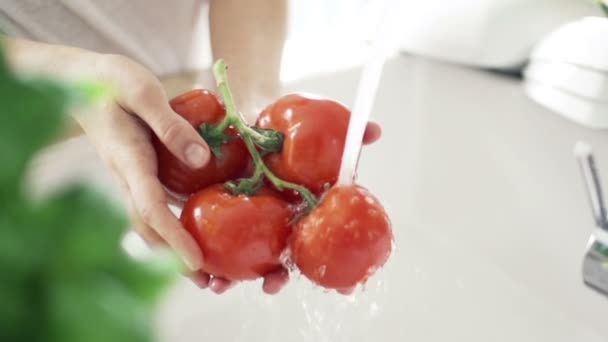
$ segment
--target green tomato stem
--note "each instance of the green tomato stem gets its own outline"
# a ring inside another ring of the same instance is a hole
[[[232,125],[237,129],[242,136],[250,136],[253,142],[265,152],[277,152],[281,149],[277,146],[282,146],[283,138],[282,134],[273,130],[257,130],[245,124],[243,119],[239,114],[229,88],[226,72],[227,67],[221,58],[214,65],[213,69],[217,84],[218,90],[224,101],[226,108],[226,114],[223,120],[212,127],[211,135],[216,136],[221,136],[227,127]],[[216,78],[220,75],[221,79]]]
[[[230,110],[226,109],[227,114],[221,122],[213,126],[213,134],[220,134],[225,131],[225,129],[232,125],[238,129],[241,134],[245,133],[252,137],[255,142],[263,145],[266,140],[265,136],[248,126],[244,124],[242,119],[239,114],[232,115],[228,115],[229,111]],[[223,98],[226,93],[230,93],[228,87],[227,89],[227,84],[224,83],[223,89],[220,89],[220,93]],[[237,118],[234,117],[237,116]]]
[[[224,119],[215,129],[222,131],[230,125],[233,125],[239,132],[250,154],[255,165],[255,171],[253,176],[247,180],[252,181],[262,181],[262,174],[279,190],[290,189],[297,191],[302,197],[306,204],[306,212],[317,206],[317,198],[306,187],[283,180],[272,173],[265,164],[255,145],[263,146],[267,141],[267,137],[246,125],[238,113],[235,103],[230,90],[228,82],[225,62],[221,58],[213,65],[213,70],[218,90],[224,101],[226,109],[226,115]]]

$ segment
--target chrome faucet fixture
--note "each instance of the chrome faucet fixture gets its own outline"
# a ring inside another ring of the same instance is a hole
[[[601,184],[592,150],[590,146],[583,142],[578,142],[575,146],[575,154],[578,161],[585,185],[593,216],[596,224],[596,228],[589,239],[583,262],[583,280],[586,285],[603,294],[608,296],[608,222],[606,209]]]

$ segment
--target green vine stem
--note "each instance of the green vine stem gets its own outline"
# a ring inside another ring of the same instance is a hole
[[[277,131],[251,127],[244,124],[242,125],[243,131],[238,130],[242,134],[246,134],[250,136],[255,144],[265,149],[278,149],[274,152],[280,151],[280,148],[273,148],[272,146],[276,145],[276,140],[280,140],[280,145],[282,145],[283,138],[281,134]],[[210,132],[211,135],[220,135],[231,125],[235,126],[234,119],[226,115],[224,119],[219,123],[213,126],[212,130]],[[243,121],[242,120],[239,115],[239,121]]]
[[[306,205],[304,209],[306,212],[313,209],[317,204],[317,198],[306,187],[283,180],[272,173],[265,164],[256,146],[261,148],[263,152],[275,152],[280,151],[283,141],[283,137],[281,133],[274,130],[253,128],[246,125],[238,113],[236,106],[229,87],[227,76],[227,68],[225,63],[221,58],[213,65],[213,72],[216,80],[217,88],[224,102],[226,109],[226,115],[223,121],[222,121],[209,130],[215,134],[221,134],[227,127],[231,125],[238,130],[250,154],[255,165],[254,175],[249,178],[245,178],[225,183],[226,188],[235,194],[243,193],[250,194],[254,194],[261,187],[264,176],[279,190],[290,189],[297,191],[303,198]],[[280,146],[277,147],[278,140],[280,140]]]
[[[252,127],[245,125],[234,104],[231,93],[228,86],[226,74],[226,65],[221,59],[214,66],[214,74],[216,78],[216,82],[218,82],[218,89],[224,101],[226,108],[226,115],[222,121],[210,128],[206,134],[213,137],[222,136],[225,129],[232,125],[238,130],[241,135],[251,137],[253,143],[262,149],[266,153],[275,152],[279,152],[282,146],[284,137],[281,133],[276,130]],[[222,87],[217,79],[218,75],[216,70],[223,66],[222,76]],[[229,115],[229,105],[226,100],[227,95],[231,102],[230,104],[233,115]]]

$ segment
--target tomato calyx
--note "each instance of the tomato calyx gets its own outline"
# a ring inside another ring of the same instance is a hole
[[[274,187],[280,191],[287,189],[291,189],[297,191],[302,197],[304,201],[302,207],[301,213],[305,214],[309,212],[318,205],[318,200],[314,194],[304,186],[286,181],[278,177],[266,166],[258,149],[259,148],[263,154],[275,152],[279,152],[282,148],[284,137],[282,133],[273,129],[269,129],[247,126],[239,115],[228,84],[226,68],[225,62],[220,58],[213,66],[213,72],[216,80],[217,88],[224,102],[226,109],[226,115],[222,121],[210,130],[223,132],[226,127],[231,125],[238,131],[248,150],[255,165],[255,170],[253,176],[246,178],[242,178],[224,183],[224,187],[234,195],[242,194],[253,195],[261,188],[265,176],[272,183]]]
[[[270,153],[280,152],[282,149],[284,138],[283,134],[277,130],[267,128],[255,127],[247,127],[257,133],[251,135],[255,145],[261,149],[261,154],[264,155]]]
[[[260,168],[256,167],[256,171],[255,171],[253,176],[248,178],[240,178],[235,180],[229,181],[224,183],[224,188],[234,195],[243,194],[249,195],[249,196],[253,195],[259,191],[263,184],[263,177],[264,175]]]
[[[238,129],[241,135],[245,134],[250,136],[254,143],[260,150],[263,155],[281,151],[284,139],[283,134],[277,130],[265,128],[248,126],[244,124]],[[226,129],[235,122],[235,118],[226,115],[221,122],[214,124],[202,123],[199,128],[199,132],[207,143],[214,154],[220,160],[222,153],[221,148],[222,144],[228,143],[236,137],[225,134]],[[239,117],[236,118],[241,121]]]
[[[203,138],[209,147],[211,151],[217,159],[222,160],[223,158],[222,145],[227,143],[235,139],[235,136],[230,136],[224,133],[225,128],[223,129],[217,129],[222,123],[216,124],[212,124],[204,123],[199,126],[199,133]]]

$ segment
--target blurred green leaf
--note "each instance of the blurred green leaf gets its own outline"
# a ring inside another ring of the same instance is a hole
[[[45,247],[49,244],[46,240],[46,229],[41,229],[31,220],[32,216],[31,212],[19,202],[8,202],[0,213],[0,273],[5,277],[9,277],[13,275],[17,277],[22,277],[40,270],[46,262],[45,251]]]
[[[124,213],[98,193],[81,185],[74,186],[34,204],[23,191],[24,174],[28,164],[35,152],[47,143],[59,132],[63,124],[65,111],[71,106],[82,106],[112,94],[106,86],[88,82],[66,84],[47,79],[17,77],[8,70],[0,47],[0,102],[3,106],[0,116],[0,226],[0,341],[21,342],[104,342],[108,341],[147,342],[153,338],[150,326],[150,312],[156,300],[175,275],[178,263],[176,259],[159,256],[145,262],[133,260],[122,251],[120,245],[127,223]]]
[[[64,101],[66,97],[60,88],[47,83],[42,83],[35,86],[27,86],[11,78],[6,74],[0,74],[0,90],[2,107],[2,115],[0,115],[0,171],[0,198],[3,202],[9,199],[11,195],[18,192],[20,183],[15,181],[20,179],[24,173],[27,162],[33,154],[59,132],[63,121],[61,114],[64,109]]]
[[[51,261],[57,272],[68,269],[70,273],[85,272],[91,269],[112,265],[122,254],[119,243],[127,223],[126,217],[101,196],[101,194],[90,189],[79,186],[67,189],[63,192],[49,198],[37,212],[43,223],[53,227],[69,227],[69,229],[55,229],[52,235],[53,242]]]
[[[143,342],[151,340],[151,330],[149,324],[149,313],[146,306],[134,298],[128,290],[121,284],[119,280],[104,274],[95,274],[87,278],[65,279],[53,284],[50,288],[47,307],[49,311],[46,315],[49,319],[49,330],[48,335],[53,342],[79,342],[83,341],[92,342],[120,341]]]
[[[111,92],[110,86],[97,82],[83,81],[76,84],[70,84],[56,81],[45,78],[18,78],[8,68],[2,53],[0,53],[0,97],[3,108],[0,117],[0,174],[0,198],[14,193],[19,190],[19,182],[14,182],[23,175],[26,163],[36,151],[58,134],[63,126],[65,118],[65,112],[69,106],[81,105],[110,96]]]
[[[32,315],[31,308],[36,305],[36,298],[34,289],[30,286],[34,283],[26,277],[19,278],[12,275],[4,278],[0,282],[0,322],[0,341],[37,341],[35,331],[36,315]]]
[[[135,296],[148,303],[153,303],[167,286],[174,281],[177,274],[176,270],[180,269],[182,265],[180,260],[173,254],[165,254],[161,253],[152,255],[146,262],[139,262],[132,259],[125,258],[122,263],[116,265],[116,271],[125,282],[125,286],[129,288]]]
[[[608,0],[595,0],[595,1],[602,9],[607,16],[608,14]]]

